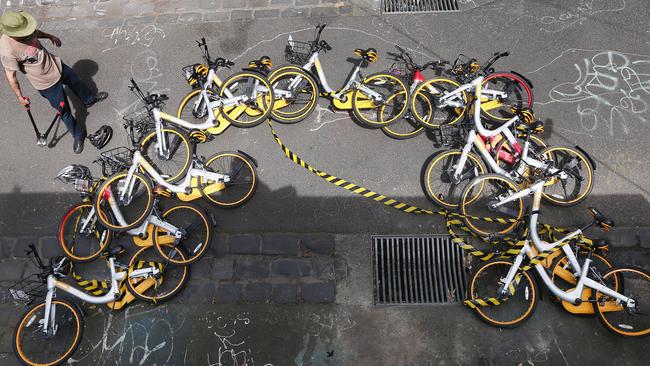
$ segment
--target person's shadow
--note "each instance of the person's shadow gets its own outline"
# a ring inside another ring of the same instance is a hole
[[[98,73],[98,64],[92,60],[85,59],[77,61],[71,68],[85,85],[93,94],[97,94],[98,90],[96,83],[91,78]],[[66,93],[74,110],[74,116],[78,124],[85,126],[88,114],[88,111],[82,100],[79,99],[70,88],[66,87]],[[93,132],[88,131],[88,135]]]

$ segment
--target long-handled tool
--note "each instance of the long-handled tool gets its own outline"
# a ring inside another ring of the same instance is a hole
[[[44,134],[40,132],[35,122],[29,105],[25,107],[35,132],[37,139],[37,145],[42,147],[47,145],[47,138],[50,132],[54,125],[60,117],[63,110],[65,106],[65,102],[61,101],[59,105],[60,107],[48,128]],[[28,101],[30,99],[26,98]]]

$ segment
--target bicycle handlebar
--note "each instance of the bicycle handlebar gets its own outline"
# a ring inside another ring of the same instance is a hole
[[[44,270],[47,268],[43,263],[34,244],[33,243],[29,245],[30,250],[25,250],[26,255],[31,258],[33,254],[33,256],[36,261],[36,265],[40,268]]]

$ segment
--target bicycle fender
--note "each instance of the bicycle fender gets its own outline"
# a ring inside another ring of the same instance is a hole
[[[259,167],[258,164],[257,160],[249,154],[241,150],[237,150],[237,152],[241,154],[250,160],[255,166],[255,167]]]
[[[519,77],[526,82],[531,89],[533,89],[534,88],[532,83],[530,80],[520,73],[513,70],[512,70],[509,72]]]
[[[591,164],[594,171],[596,170],[596,163],[590,155],[583,149],[577,145],[574,147],[579,151],[585,155]]]

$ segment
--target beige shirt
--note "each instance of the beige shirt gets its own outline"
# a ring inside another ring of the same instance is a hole
[[[42,45],[38,38],[34,35],[20,42],[3,34],[0,38],[0,60],[5,69],[23,72],[36,90],[43,90],[50,87],[60,80],[62,67],[60,57],[52,55]]]

